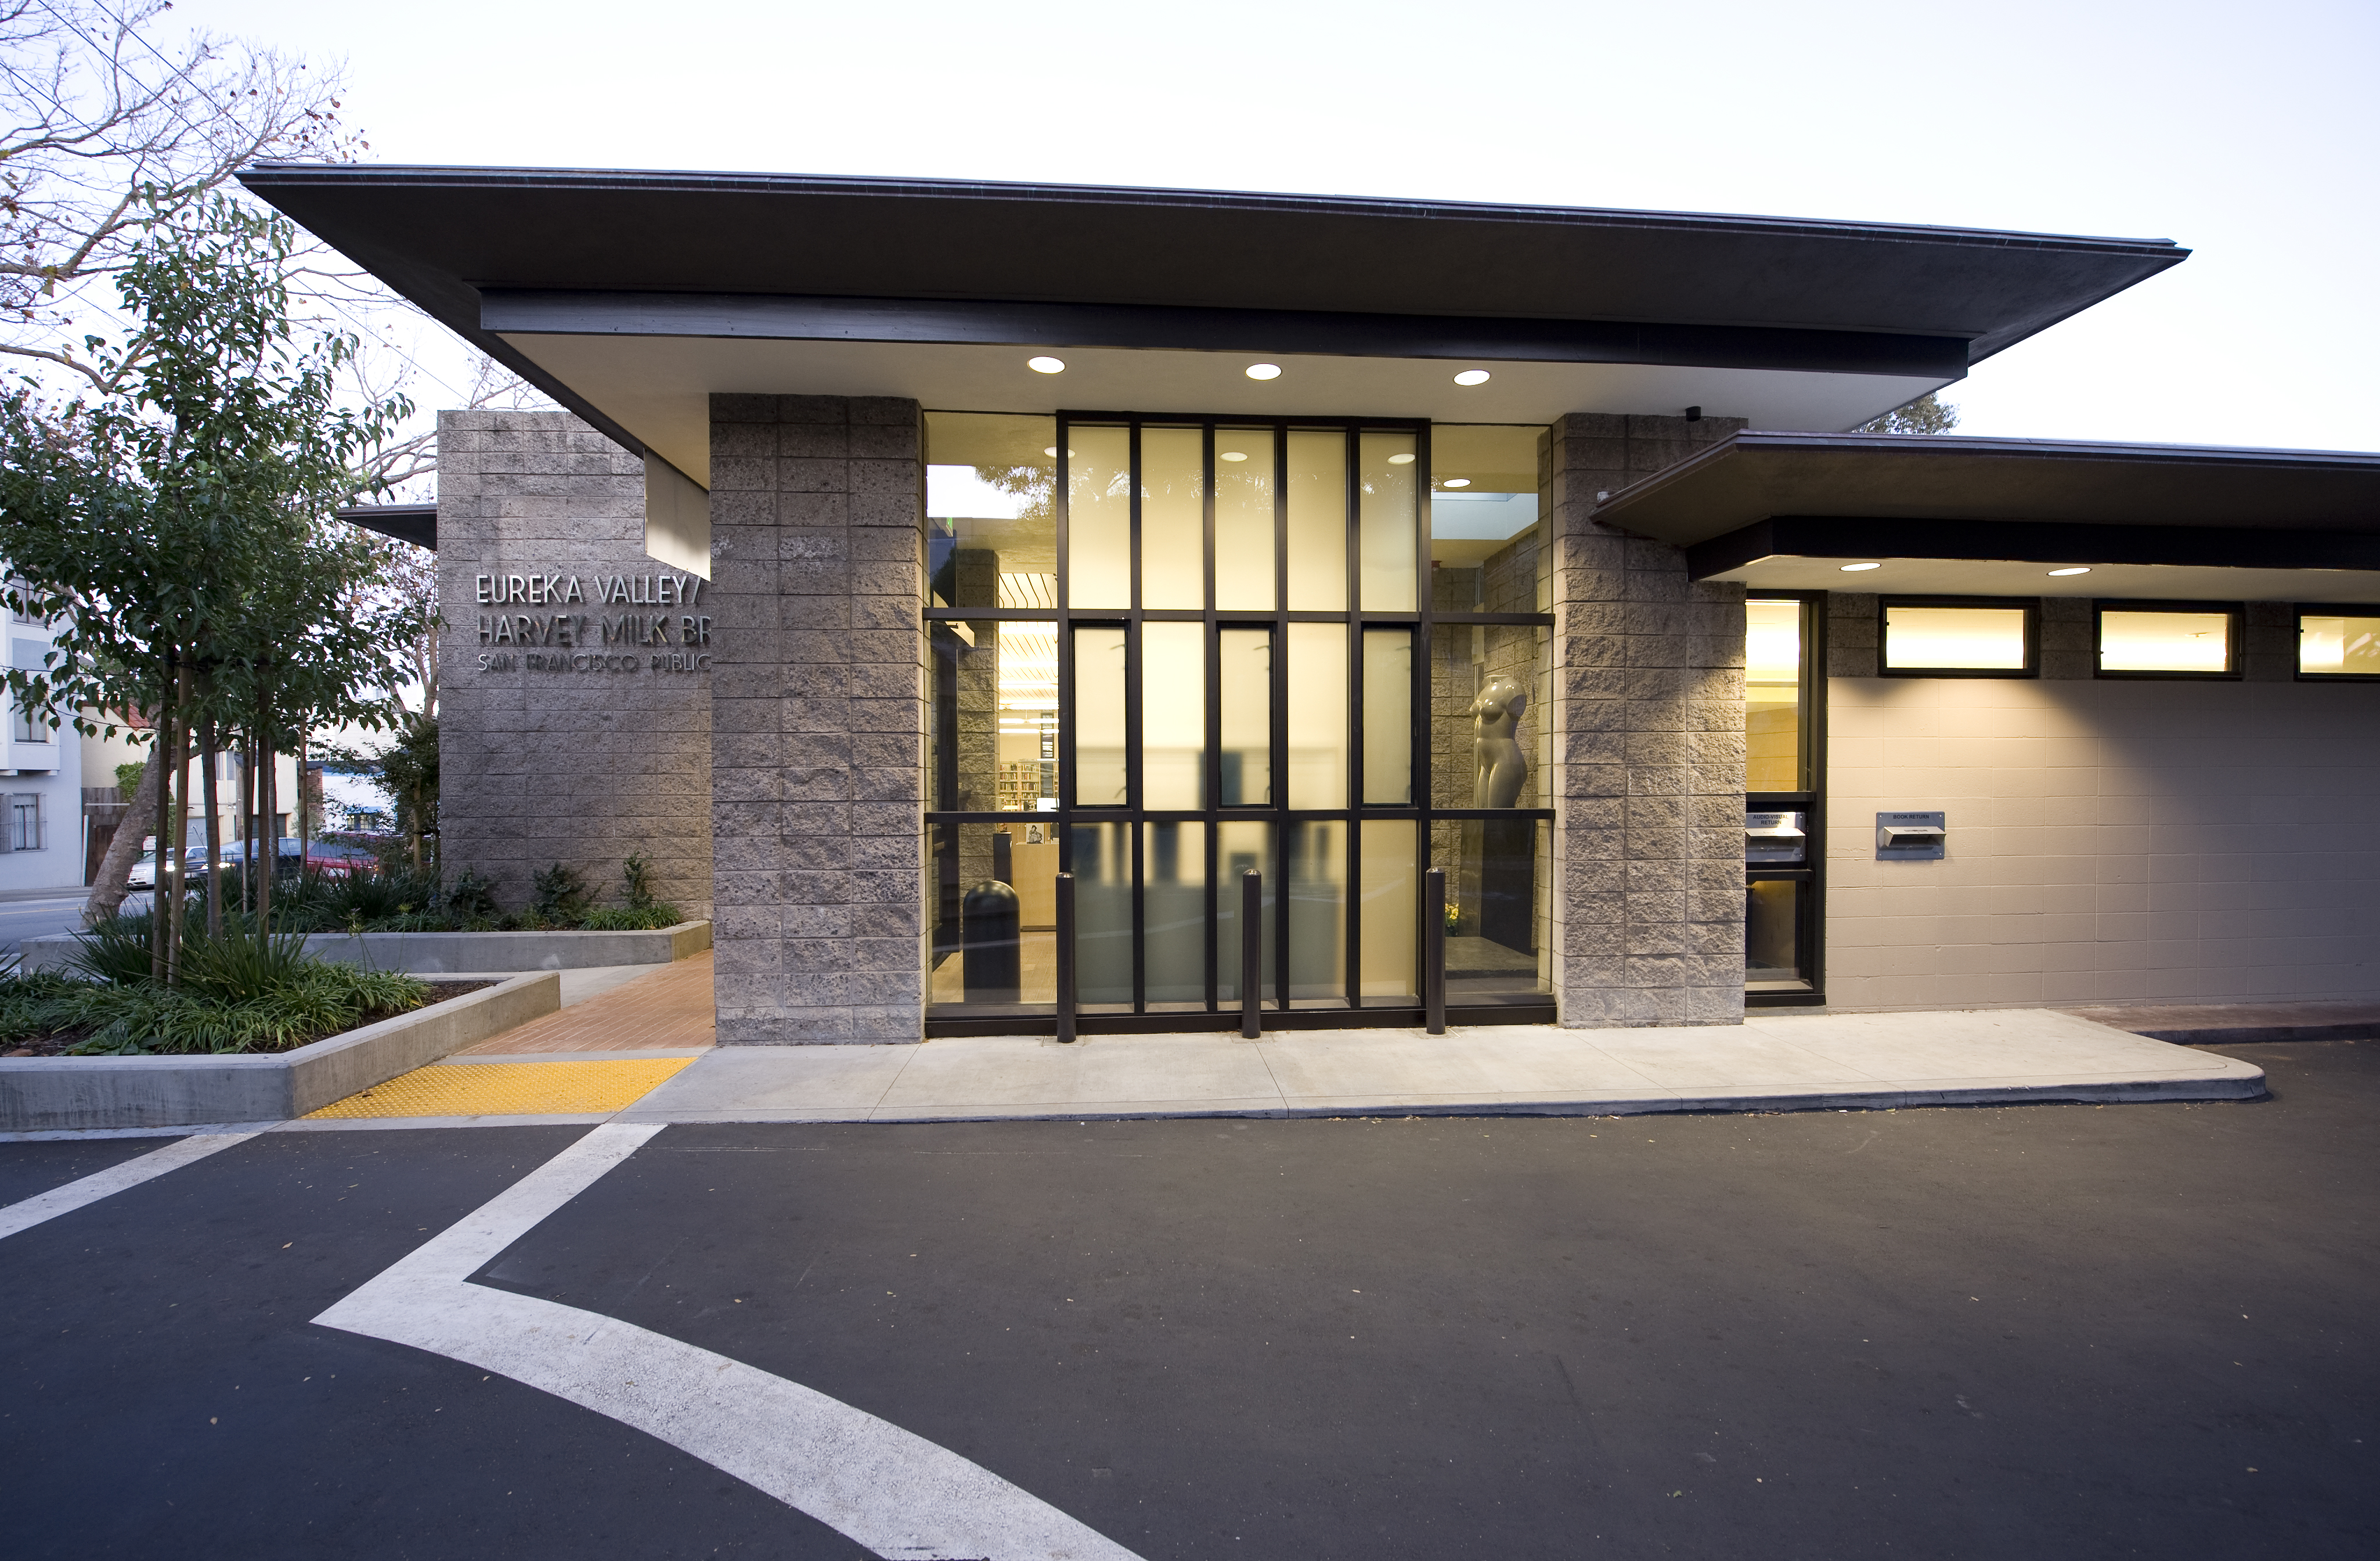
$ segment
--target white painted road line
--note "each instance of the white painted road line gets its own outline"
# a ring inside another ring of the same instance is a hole
[[[843,1533],[882,1557],[914,1561],[1139,1561],[1134,1554],[973,1461],[830,1396],[725,1357],[598,1313],[468,1284],[467,1278],[662,1130],[662,1123],[600,1126],[529,1176],[314,1319],[316,1323],[448,1356],[504,1375],[630,1425],[687,1452]]]
[[[31,1226],[79,1209],[257,1136],[253,1130],[183,1138],[160,1149],[0,1209],[0,1238],[10,1236]]]

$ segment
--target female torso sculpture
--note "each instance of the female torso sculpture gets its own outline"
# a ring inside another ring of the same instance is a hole
[[[1517,677],[1500,674],[1489,678],[1465,713],[1475,716],[1475,808],[1510,809],[1518,805],[1528,770],[1515,732],[1529,698],[1525,685]]]

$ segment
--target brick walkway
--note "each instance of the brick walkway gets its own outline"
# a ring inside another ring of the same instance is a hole
[[[523,1055],[546,1053],[622,1052],[709,1048],[714,1044],[713,955],[706,951],[472,1045],[454,1055]]]

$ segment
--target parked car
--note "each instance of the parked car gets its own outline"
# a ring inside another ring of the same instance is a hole
[[[192,882],[203,882],[206,870],[206,854],[203,846],[185,849],[178,861],[168,859],[166,869],[169,879],[188,872]],[[153,890],[156,884],[157,854],[152,846],[137,859],[127,876],[129,888]]]

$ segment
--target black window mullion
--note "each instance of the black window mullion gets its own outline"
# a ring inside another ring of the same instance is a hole
[[[1146,911],[1145,907],[1146,865],[1144,860],[1146,828],[1143,822],[1135,817],[1126,826],[1130,835],[1129,851],[1132,916],[1132,1006],[1134,1013],[1145,1013],[1147,1009]]]
[[[1361,840],[1356,817],[1366,799],[1363,719],[1366,676],[1361,598],[1360,470],[1360,429],[1352,425],[1345,431],[1343,453],[1344,555],[1347,621],[1348,693],[1346,736],[1348,758],[1347,775],[1349,819],[1343,891],[1345,898],[1345,998],[1350,1008],[1361,1007],[1361,911],[1362,869]]]
[[[1434,465],[1428,423],[1416,431],[1416,584],[1415,641],[1408,701],[1417,825],[1415,873],[1416,905],[1424,903],[1423,876],[1432,862],[1435,842],[1435,668],[1434,654],[1435,582],[1430,550]],[[1418,913],[1414,924],[1414,966],[1421,990],[1428,991],[1429,974],[1424,968],[1430,939]],[[1540,523],[1550,526],[1550,517],[1540,517]]]

